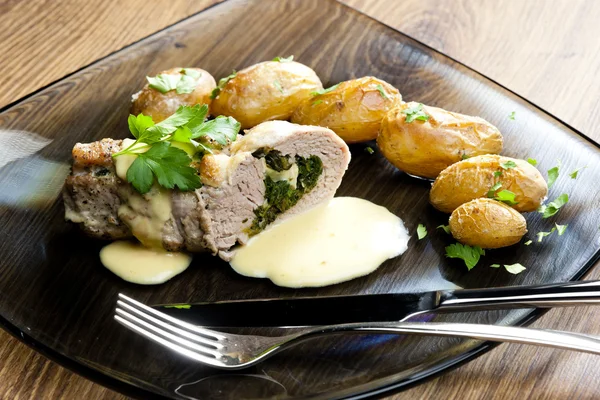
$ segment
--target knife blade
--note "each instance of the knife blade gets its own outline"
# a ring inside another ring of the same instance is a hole
[[[220,327],[273,327],[325,325],[359,322],[371,322],[404,321],[416,315],[427,313],[475,311],[481,310],[523,308],[543,308],[600,304],[600,280],[587,282],[572,282],[532,286],[521,286],[481,289],[432,291],[426,292],[317,297],[302,297],[273,299],[241,300],[188,304],[169,304],[154,306],[159,310],[173,316],[197,325]]]
[[[301,326],[335,324],[358,322],[393,321],[400,321],[412,315],[435,309],[439,300],[436,292],[424,292],[420,293],[359,295],[349,296],[304,297],[273,299],[245,300],[204,303],[154,306],[161,311],[171,316],[192,322],[198,325],[232,327]]]

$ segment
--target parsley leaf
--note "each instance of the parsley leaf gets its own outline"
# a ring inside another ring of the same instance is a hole
[[[551,202],[546,205],[542,205],[538,208],[538,212],[543,214],[542,218],[546,219],[551,217],[557,213],[561,207],[568,203],[569,199],[568,194],[562,194]]]
[[[284,91],[279,81],[275,80],[273,83],[273,84],[278,91],[282,93],[284,93]]]
[[[148,192],[152,186],[154,181],[154,177],[152,171],[149,166],[145,163],[143,158],[138,157],[134,161],[129,168],[126,175],[127,179],[132,185],[139,193],[144,194]]]
[[[236,140],[237,135],[242,125],[232,117],[218,116],[216,119],[208,121],[196,128],[192,130],[192,134],[191,138],[195,139],[206,136],[207,137],[223,146],[227,145],[227,144]]]
[[[464,245],[459,243],[455,243],[450,245],[445,248],[446,252],[446,257],[451,258],[457,258],[462,259],[469,270],[475,267],[479,260],[481,255],[485,255],[485,251],[477,246],[472,246]]]
[[[499,192],[498,192],[494,198],[494,199],[505,203],[509,205],[514,205],[519,203],[515,201],[515,193],[512,192],[508,190],[503,190]]]
[[[154,77],[146,77],[150,88],[154,89],[164,94],[171,90],[176,89],[178,83],[181,78],[180,74],[159,74]]]
[[[365,151],[370,154],[374,154],[375,151],[370,146],[366,146],[368,147],[365,147]]]
[[[494,177],[500,177],[502,175],[502,171],[495,171],[494,173]]]
[[[487,194],[487,197],[490,198],[494,198],[496,195],[496,191],[502,187],[502,183],[500,182],[498,182],[492,186],[489,190]]]
[[[552,187],[559,175],[559,171],[561,166],[560,160],[558,164],[558,165],[552,168],[547,171],[548,177],[548,182],[547,180],[548,188]]]
[[[340,84],[340,83],[337,84],[332,86],[326,89],[321,89],[317,91],[314,91],[309,94],[312,96],[317,96],[325,94],[330,92],[336,89]]]
[[[551,234],[555,231],[556,231],[556,227],[553,227],[551,231],[547,232],[538,232],[537,235],[537,242],[542,242],[543,238],[550,235]]]
[[[197,83],[197,79],[194,78],[188,75],[182,75],[176,87],[176,90],[177,94],[187,94],[191,93],[196,89]]]
[[[516,112],[514,111],[513,111],[509,114],[508,118],[511,120],[515,120],[515,116]]]
[[[528,158],[527,161],[527,162],[533,166],[536,166],[538,164],[537,160],[532,158]]]
[[[150,87],[164,94],[172,90],[176,90],[178,94],[185,94],[192,93],[196,88],[198,79],[202,73],[196,70],[188,68],[181,69],[179,74],[160,74],[155,77],[147,77],[148,82]]]
[[[583,169],[587,168],[587,166],[582,167],[578,168],[569,174],[569,175],[571,178],[572,179],[576,179],[578,176],[579,172]]]
[[[376,87],[380,94],[384,99],[387,99],[388,97],[384,90],[382,85],[378,83]]]
[[[440,228],[444,230],[447,233],[445,234],[449,234],[451,233],[450,230],[449,225],[440,225],[436,227],[436,229],[440,229]]]
[[[288,62],[292,62],[295,56],[291,55],[290,56],[286,58],[287,57],[282,57],[278,56],[273,59],[272,61],[280,62],[284,63]]]
[[[192,79],[197,79],[201,77],[202,76],[202,72],[195,69],[189,68],[184,68],[179,72],[181,73],[188,76],[194,78]]]
[[[211,93],[210,98],[214,99],[219,95],[221,91],[230,80],[236,77],[237,73],[234,69],[232,73],[232,74],[220,79],[217,86]]]
[[[422,103],[418,103],[418,104],[410,108],[402,110],[402,113],[406,115],[405,120],[406,123],[410,123],[415,120],[426,121],[429,119],[429,115],[424,112]]]
[[[128,119],[128,123],[129,129],[132,134],[137,139],[145,130],[154,125],[153,119],[149,116],[146,116],[140,113],[137,117],[131,114],[129,115]]]
[[[180,106],[177,111],[166,119],[154,125],[147,130],[153,133],[157,133],[161,136],[169,135],[177,130],[177,128],[187,124],[194,126],[202,124],[208,112],[208,106],[205,104],[201,106],[199,104],[194,106]]]
[[[559,236],[563,235],[565,233],[566,229],[568,226],[568,224],[562,225],[556,224],[555,222],[555,226],[557,230]]]
[[[202,184],[196,170],[190,166],[191,158],[183,150],[173,147],[167,142],[162,142],[154,145],[147,152],[137,154],[137,157],[127,172],[127,179],[139,193],[143,194],[148,192],[152,186],[155,176],[161,186],[171,189],[176,187],[183,191],[187,191],[200,188]]]
[[[471,157],[465,153],[464,152],[461,156],[461,160],[465,160]]]
[[[312,106],[315,106],[320,104],[324,102],[322,100],[318,100],[314,102],[313,101]]]
[[[532,240],[529,240],[525,242],[524,245],[527,246],[531,245],[532,244]]]
[[[519,263],[514,263],[516,264],[508,265],[504,265],[505,269],[510,273],[515,275],[518,274],[526,269],[524,266]]]
[[[419,241],[427,236],[427,230],[425,226],[423,224],[419,224],[417,228],[417,234]]]
[[[511,160],[508,161],[500,165],[503,169],[508,169],[515,168],[517,166],[515,162]]]

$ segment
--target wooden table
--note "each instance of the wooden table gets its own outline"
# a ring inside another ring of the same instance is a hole
[[[499,82],[600,142],[600,131],[594,126],[600,122],[600,1],[590,0],[343,0],[349,5],[447,54]],[[76,0],[0,0],[0,89],[0,107],[10,104],[106,55],[218,2],[214,0],[172,0],[167,3],[156,0],[89,0],[84,4]],[[598,358],[590,355],[516,345],[502,345],[491,352],[441,377],[389,398],[400,399],[426,398],[465,399],[498,398],[504,399],[600,398]],[[120,399],[124,397],[89,381],[46,359],[4,332],[0,332],[0,398],[66,398]],[[576,331],[600,335],[600,308],[551,310],[533,326]],[[588,274],[587,279],[600,279],[600,267]]]

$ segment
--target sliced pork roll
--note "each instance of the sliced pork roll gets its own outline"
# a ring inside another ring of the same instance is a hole
[[[254,127],[222,153],[204,156],[198,166],[203,187],[192,192],[170,191],[155,186],[148,194],[140,195],[125,180],[124,172],[114,166],[111,155],[125,147],[122,141],[109,139],[87,144],[77,144],[73,150],[73,169],[65,184],[64,197],[66,219],[79,224],[89,235],[106,239],[122,239],[134,236],[147,246],[161,246],[170,251],[188,250],[192,252],[209,251],[227,260],[231,257],[231,249],[237,244],[243,244],[253,235],[261,231],[274,222],[303,211],[332,198],[339,185],[351,158],[347,146],[333,131],[323,127],[303,126],[283,121],[269,121]]]

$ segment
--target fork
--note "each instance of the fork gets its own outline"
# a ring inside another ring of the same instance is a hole
[[[252,366],[283,350],[309,339],[329,334],[350,333],[369,333],[450,336],[492,341],[527,344],[600,354],[600,337],[562,331],[506,326],[460,323],[414,323],[378,322],[342,324],[309,328],[289,335],[272,337],[252,335],[231,334],[196,326],[158,311],[120,293],[116,309],[115,320],[130,329],[166,347],[203,364],[222,369],[239,369]]]

